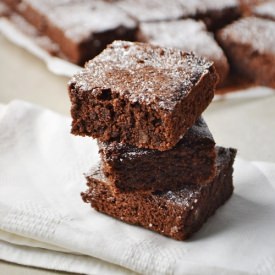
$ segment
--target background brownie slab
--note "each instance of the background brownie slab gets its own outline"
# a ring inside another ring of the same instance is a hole
[[[228,24],[234,20],[240,17],[240,5],[238,0],[188,0],[190,1],[183,0],[179,0],[185,12],[185,18],[190,17],[203,20],[207,24],[208,29],[212,30],[216,30]]]
[[[140,148],[156,149],[163,151],[174,147],[187,130],[191,127],[211,101],[214,95],[214,91],[217,80],[217,76],[213,63],[176,49],[168,49],[141,43],[136,43],[116,41],[110,45],[99,55],[85,65],[85,69],[73,76],[69,83],[69,92],[72,105],[71,113],[73,118],[72,127],[72,134],[93,136],[101,141],[116,141],[136,146]]]
[[[178,0],[161,1],[157,0],[117,0],[112,2],[128,14],[135,19],[140,22],[152,22],[161,21],[174,20],[183,17],[184,13],[181,5]]]
[[[185,184],[198,184],[203,185],[209,183],[215,175],[216,170],[215,163],[216,158],[215,143],[211,134],[204,120],[201,117],[188,131],[185,135],[174,148],[163,152],[155,150],[145,149],[135,147],[114,142],[110,143],[99,143],[100,152],[102,160],[102,170],[110,183],[121,192],[137,190],[150,191],[174,190],[181,187]]]
[[[268,19],[275,21],[275,2],[273,1],[269,2],[267,2],[257,6],[253,8],[252,12],[255,16],[263,18]]]
[[[259,84],[275,88],[275,47],[274,49],[275,41],[275,22],[254,17],[248,17],[237,21],[218,32],[218,38],[227,55],[228,58],[236,72]]]
[[[212,34],[207,31],[205,24],[201,21],[196,21],[192,19],[187,19],[185,20],[171,21],[167,22],[145,23],[141,23],[139,27],[139,40],[164,47],[171,47],[180,49],[186,51],[191,51],[198,55],[206,58],[214,62],[215,67],[220,78],[218,83],[221,83],[226,77],[229,70],[229,66],[225,55],[220,47],[215,40]]]
[[[151,193],[143,193],[139,191],[127,193],[115,193],[108,181],[100,170],[95,171],[92,175],[88,177],[88,184],[89,188],[82,196],[83,200],[88,203],[98,211],[102,212],[128,223],[139,225],[162,234],[178,240],[184,240],[201,227],[208,217],[212,215],[218,207],[224,203],[231,195],[233,191],[232,179],[233,165],[236,150],[232,149],[219,148],[217,154],[218,154],[217,163],[217,173],[215,178],[211,184],[202,187],[196,186],[184,186],[181,190]]]
[[[240,11],[239,2],[236,0],[181,0],[163,1],[155,0],[151,1],[145,0],[118,0],[113,2],[134,18],[140,22],[146,22],[169,21],[182,18],[192,18],[204,20],[210,30],[216,29],[224,26],[240,16]]]
[[[92,58],[104,49],[106,45],[116,39],[135,40],[137,23],[124,12],[114,6],[103,1],[73,0],[67,0],[57,1],[49,0],[45,1],[27,0],[23,0],[17,5],[16,10],[42,33],[48,36],[54,42],[58,44],[62,52],[71,62],[82,65],[86,61]]]
[[[13,9],[17,7],[17,5],[22,1],[20,0],[5,0],[1,1],[3,2],[11,8]]]

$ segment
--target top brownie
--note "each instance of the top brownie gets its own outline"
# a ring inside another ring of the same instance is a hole
[[[72,104],[71,112],[73,120],[72,129],[72,134],[92,136],[102,141],[116,141],[136,146],[140,148],[156,149],[162,151],[172,148],[194,123],[212,100],[218,78],[213,63],[189,53],[174,49],[164,48],[148,44],[116,41],[110,45],[99,55],[85,65],[85,69],[73,76],[69,83],[69,93]]]
[[[256,84],[275,88],[275,77],[274,79],[275,71],[275,35],[274,37],[275,29],[275,23],[273,21],[255,17],[245,17],[225,27],[216,34],[220,44],[223,48],[234,71]]]

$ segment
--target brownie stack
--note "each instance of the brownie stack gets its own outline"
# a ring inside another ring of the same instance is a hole
[[[232,179],[233,167],[236,149],[217,147],[211,134],[201,115],[212,100],[218,79],[213,63],[189,53],[174,49],[157,47],[149,44],[115,41],[100,54],[86,64],[84,69],[73,77],[69,83],[69,93],[72,104],[72,134],[88,136],[98,139],[101,162],[87,174],[88,190],[82,194],[83,200],[99,211],[126,222],[138,225],[179,240],[183,240],[199,229],[209,216],[230,197],[233,191]]]

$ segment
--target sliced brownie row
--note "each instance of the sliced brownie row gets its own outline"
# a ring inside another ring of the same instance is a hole
[[[13,11],[9,19],[29,35],[33,36],[35,41],[51,53],[58,55],[74,63],[81,65],[98,54],[111,42],[119,39],[145,42],[140,36],[148,38],[146,42],[155,43],[164,47],[170,46],[179,48],[185,51],[192,51],[214,61],[222,83],[228,72],[228,64],[225,56],[207,28],[213,30],[226,24],[239,17],[240,11],[237,0],[210,1],[204,0],[187,2],[180,0],[165,1],[127,0],[106,1],[102,0],[91,1],[87,0],[38,1],[34,0],[3,0]],[[157,41],[150,41],[147,30],[151,33],[157,32]],[[172,36],[173,43],[168,43],[162,33]],[[44,45],[40,40],[47,40],[52,40],[52,45]],[[210,50],[206,52],[205,42]],[[163,28],[159,33],[155,28]],[[194,40],[186,43],[186,38]],[[33,27],[32,33],[28,30]],[[181,39],[184,34],[185,40]]]
[[[254,83],[271,87],[275,87],[274,81],[272,80],[274,63],[274,43],[273,34],[275,26],[275,5],[271,0],[193,0],[189,1],[181,0],[164,1],[152,0],[98,0],[94,1],[84,0],[65,0],[59,1],[47,0],[43,1],[29,0],[3,0],[12,10],[10,16],[6,9],[1,9],[3,2],[0,7],[0,15],[9,16],[11,21],[17,25],[30,36],[34,37],[34,41],[51,53],[59,56],[77,64],[81,65],[98,54],[110,43],[115,40],[123,40],[147,42],[164,47],[172,47],[187,51],[191,51],[214,62],[219,78],[219,87],[231,85],[232,75],[242,76],[244,82]],[[253,19],[239,19],[239,17],[253,16]],[[243,33],[246,33],[247,40],[243,41]],[[261,23],[255,17],[264,18]],[[257,31],[265,27],[265,32]],[[215,39],[217,35],[218,44]],[[233,25],[228,26],[232,21]],[[259,69],[263,66],[264,70]]]

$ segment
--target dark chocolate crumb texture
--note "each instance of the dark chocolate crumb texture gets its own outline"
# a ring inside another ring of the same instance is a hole
[[[214,30],[218,29],[231,22],[240,16],[240,5],[238,0],[171,0],[167,1],[151,0],[117,0],[112,2],[123,10],[129,15],[134,18],[139,22],[150,22],[169,21],[184,18],[192,18],[204,21],[209,29]]]
[[[179,189],[186,184],[197,184],[204,185],[212,181],[216,173],[216,159],[215,142],[203,118],[199,118],[196,122],[187,132],[184,137],[180,140],[176,146],[169,150],[163,152],[156,150],[145,149],[119,143],[115,142],[99,142],[100,153],[102,161],[102,170],[110,183],[121,192],[127,192],[135,190],[152,191],[174,190]]]
[[[88,190],[84,193],[82,193],[82,197],[85,202],[90,203],[92,207],[99,211],[128,223],[142,226],[143,227],[178,240],[184,240],[201,228],[203,224],[216,210],[220,206],[230,197],[233,191],[232,177],[233,167],[232,167],[236,153],[235,149],[227,149],[220,147],[217,150],[217,161],[216,159],[217,171],[215,177],[211,184],[204,186],[187,185],[176,191],[168,191],[162,192],[146,193],[139,191],[127,193],[120,193],[114,192],[112,186],[99,168],[94,170],[88,177]]]
[[[106,142],[115,141],[132,145],[141,148],[155,149],[163,151],[174,147],[187,131],[195,122],[212,100],[218,77],[212,62],[208,62],[203,58],[197,57],[193,54],[174,49],[164,48],[143,43],[136,43],[121,41],[115,41],[105,49],[102,53],[86,64],[84,69],[72,77],[69,83],[69,93],[72,104],[71,113],[73,119],[72,126],[72,133],[77,135],[90,136]]]

